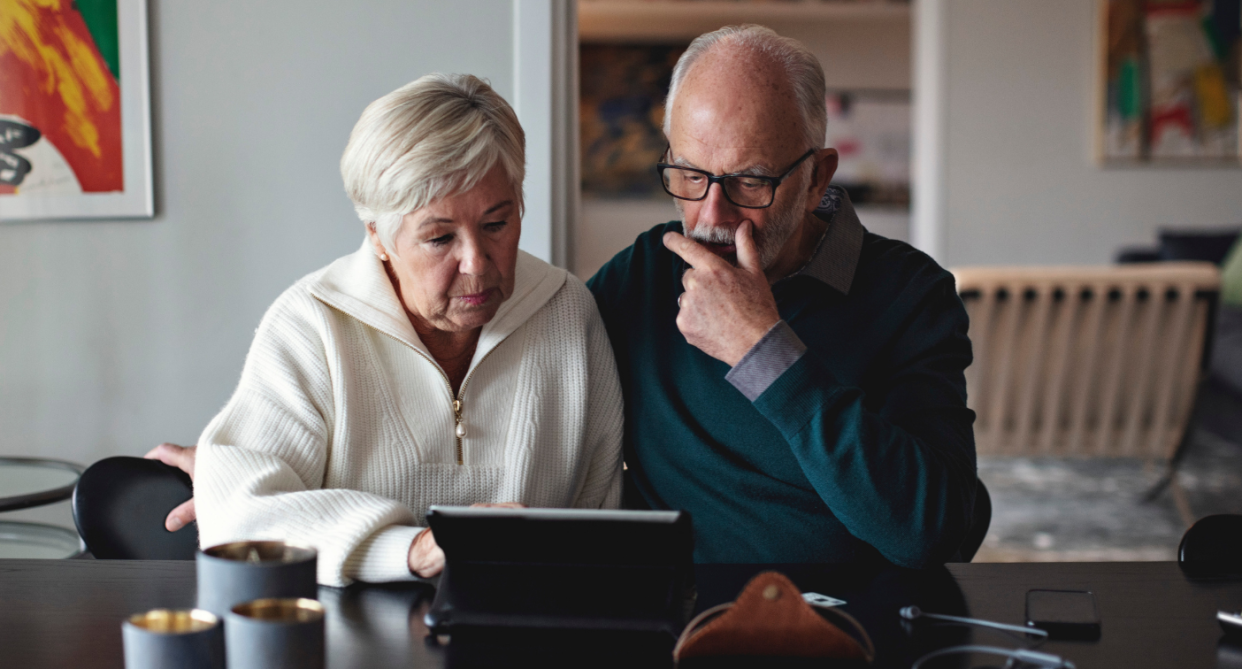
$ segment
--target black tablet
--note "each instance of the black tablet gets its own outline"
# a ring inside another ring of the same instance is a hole
[[[693,544],[689,514],[678,511],[585,510],[573,509],[506,509],[432,506],[427,515],[429,525],[446,556],[446,566],[426,622],[433,631],[444,632],[455,626],[516,627],[680,632],[693,608]]]

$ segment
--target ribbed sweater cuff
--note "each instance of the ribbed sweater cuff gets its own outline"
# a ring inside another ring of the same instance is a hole
[[[360,544],[347,559],[343,567],[344,576],[366,582],[418,581],[422,579],[409,572],[408,557],[410,547],[415,538],[424,528],[396,525],[377,531]]]
[[[726,375],[725,379],[741,392],[752,402],[756,400],[806,352],[806,347],[786,321],[780,320],[768,330],[765,334]]]

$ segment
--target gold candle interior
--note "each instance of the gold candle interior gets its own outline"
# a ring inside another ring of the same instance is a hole
[[[218,618],[209,612],[197,609],[191,610],[179,610],[157,609],[143,613],[131,615],[128,619],[130,623],[140,628],[153,632],[173,634],[182,634],[202,631],[218,625]]]
[[[232,608],[233,612],[252,619],[278,622],[297,623],[312,622],[322,619],[324,615],[324,608],[320,603],[314,600],[305,598],[272,598],[257,600],[236,605]]]
[[[258,563],[289,563],[307,561],[316,555],[314,549],[292,545],[279,541],[243,541],[218,545],[205,549],[204,553],[211,556],[231,560]]]

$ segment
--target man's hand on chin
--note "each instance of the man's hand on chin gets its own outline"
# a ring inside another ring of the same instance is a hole
[[[753,239],[751,223],[742,223],[735,233],[738,266],[735,267],[697,242],[675,232],[666,233],[663,238],[665,246],[692,267],[683,274],[682,280],[685,291],[679,298],[679,312],[676,320],[677,326],[690,344],[731,366],[735,366],[742,358],[780,319],[769,283],[759,262],[758,252]]]

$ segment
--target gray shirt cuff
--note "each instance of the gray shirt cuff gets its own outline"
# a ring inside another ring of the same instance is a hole
[[[782,320],[776,323],[743,357],[724,377],[728,381],[753,403],[764,391],[805,353],[806,347],[786,322]]]

